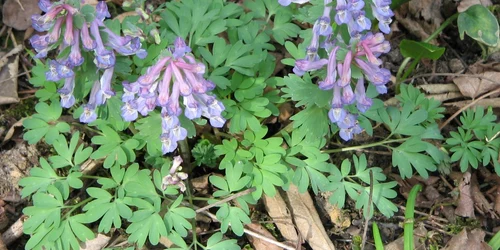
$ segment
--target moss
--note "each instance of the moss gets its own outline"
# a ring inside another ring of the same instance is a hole
[[[9,108],[3,112],[6,119],[7,118],[13,118],[17,120],[30,116],[36,112],[35,107],[36,103],[35,98],[30,98],[22,100],[18,103],[14,104]]]

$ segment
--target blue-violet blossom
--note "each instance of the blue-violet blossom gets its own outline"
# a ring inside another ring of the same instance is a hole
[[[371,106],[373,102],[366,94],[365,79],[373,84],[380,95],[387,92],[386,84],[390,81],[390,71],[381,67],[382,62],[379,58],[381,54],[390,52],[390,45],[382,33],[373,34],[365,31],[371,29],[371,22],[365,15],[365,0],[338,0],[335,7],[336,13],[334,19],[338,25],[346,24],[352,41],[343,41],[340,37],[336,40],[332,37],[332,29],[330,21],[331,0],[324,0],[324,13],[315,23],[312,30],[312,39],[306,50],[306,58],[297,60],[293,72],[300,76],[309,71],[319,70],[326,66],[326,78],[318,82],[318,87],[323,90],[333,90],[333,96],[328,114],[329,119],[338,126],[340,130],[339,134],[341,138],[347,141],[352,139],[354,135],[362,132],[357,120],[357,116],[348,112],[345,107],[354,103],[360,113],[366,112]],[[389,33],[391,18],[394,14],[390,9],[391,0],[372,0],[371,8],[374,16],[379,22],[379,29],[384,33]],[[353,81],[352,76],[352,66],[360,68],[364,76]],[[320,48],[324,49],[328,55],[328,59],[321,59],[317,53]],[[345,55],[341,61],[337,59],[340,49]],[[346,45],[341,46],[342,42]]]
[[[116,53],[127,56],[135,54],[141,58],[146,56],[145,50],[141,49],[140,39],[129,35],[121,36],[114,33],[106,27],[103,21],[110,16],[106,3],[101,0],[96,7],[96,16],[92,22],[83,22],[80,29],[74,25],[74,16],[80,13],[80,9],[62,1],[52,3],[48,0],[40,0],[38,4],[40,8],[45,14],[32,16],[32,26],[39,32],[48,32],[44,35],[36,34],[30,39],[30,43],[37,53],[36,58],[46,58],[49,51],[56,49],[61,52],[67,48],[71,51],[66,57],[49,61],[49,69],[46,73],[46,80],[55,81],[65,80],[64,86],[58,90],[62,107],[69,108],[76,102],[73,93],[75,82],[75,68],[84,63],[81,47],[86,51],[93,52],[95,65],[104,71],[100,80],[95,82],[90,95],[89,101],[84,107],[84,111],[80,117],[80,121],[86,123],[94,121],[97,117],[95,110],[98,106],[104,104],[109,97],[114,95],[111,85],[114,67],[116,59]],[[105,44],[101,38],[101,29],[107,34],[108,40]],[[64,34],[60,35],[64,29]]]
[[[171,55],[162,57],[152,66],[147,69],[145,74],[139,77],[134,83],[123,83],[124,88],[122,114],[123,120],[130,121],[137,119],[139,113],[145,116],[157,107],[161,107],[162,131],[160,138],[162,145],[162,150],[164,154],[174,151],[177,147],[177,142],[186,138],[188,132],[180,124],[179,117],[183,110],[185,117],[192,120],[203,116],[209,119],[210,123],[213,127],[222,127],[226,121],[221,114],[225,107],[216,97],[206,93],[214,89],[214,83],[204,78],[205,65],[196,61],[192,54],[188,54],[191,50],[181,37],[177,37],[174,42],[174,46],[168,48]],[[182,108],[180,101],[182,97]]]

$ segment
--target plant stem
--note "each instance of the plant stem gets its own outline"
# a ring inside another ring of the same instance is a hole
[[[458,17],[460,13],[456,13],[450,17],[442,23],[440,27],[433,32],[429,37],[424,40],[422,41],[426,43],[428,43],[429,42],[436,37],[449,25],[458,18]],[[398,70],[396,77],[396,85],[400,84],[402,80],[401,76],[402,76],[404,70],[412,58],[408,57],[402,62],[402,63]],[[411,73],[411,70],[410,72],[405,75],[408,75]]]
[[[410,250],[415,249],[414,244],[413,225],[414,227],[414,210],[416,199],[418,192],[422,190],[422,187],[419,183],[412,188],[408,197],[405,214],[404,231],[404,250]]]
[[[76,209],[84,205],[95,198],[91,197],[90,197],[72,206],[70,206],[71,208],[66,214],[65,212],[64,218],[70,217],[72,212]]]
[[[402,139],[385,140],[378,142],[363,145],[348,147],[336,149],[324,150],[320,151],[323,153],[334,153],[350,151],[361,149],[378,146],[385,146],[385,144],[387,144],[397,142],[403,142],[407,140],[407,138],[400,138]]]

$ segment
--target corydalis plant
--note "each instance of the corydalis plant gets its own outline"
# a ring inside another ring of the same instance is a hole
[[[381,54],[389,52],[390,44],[385,39],[382,33],[371,34],[371,32],[363,33],[371,28],[371,22],[365,15],[365,2],[361,0],[338,0],[336,6],[335,22],[338,26],[346,23],[350,37],[350,41],[344,41],[340,36],[332,37],[333,32],[330,18],[332,9],[331,0],[324,0],[324,14],[315,22],[311,41],[306,51],[306,58],[297,60],[293,72],[300,76],[309,71],[318,70],[326,66],[326,77],[317,84],[321,90],[333,90],[333,97],[328,115],[332,123],[336,124],[340,129],[339,135],[346,141],[351,140],[355,134],[361,133],[361,129],[357,121],[357,116],[348,112],[345,107],[356,103],[357,110],[363,113],[371,107],[373,101],[366,96],[365,78],[374,85],[379,93],[383,94],[387,92],[386,84],[390,81],[390,71],[381,67],[382,61],[378,58]],[[371,6],[375,16],[379,21],[379,29],[386,34],[390,31],[389,26],[393,14],[389,7],[391,0],[374,0]],[[352,67],[356,67],[363,72],[364,76],[356,80],[352,79]],[[319,49],[324,49],[328,55],[328,59],[320,58],[318,54]],[[340,49],[345,55],[342,59],[338,58]]]
[[[75,98],[73,94],[75,86],[75,67],[81,66],[84,62],[83,53],[92,52],[94,58],[93,63],[100,69],[104,70],[101,79],[93,84],[89,101],[84,107],[84,111],[80,117],[80,121],[86,123],[94,121],[97,117],[95,113],[96,107],[105,103],[107,99],[115,94],[111,87],[111,83],[116,59],[115,53],[126,56],[136,54],[142,58],[146,56],[145,50],[141,49],[141,43],[139,37],[125,36],[119,36],[106,27],[103,21],[110,16],[106,3],[102,1],[97,4],[95,11],[88,5],[82,5],[74,6],[62,1],[52,3],[48,0],[39,0],[39,7],[45,14],[32,16],[33,27],[40,32],[49,31],[43,35],[36,34],[29,41],[38,54],[34,58],[45,58],[50,50],[58,50],[59,58],[49,61],[49,69],[46,73],[46,80],[58,82],[64,78],[64,86],[58,90],[61,100],[61,107],[70,108],[75,104]],[[75,18],[83,16],[82,10],[89,11],[89,6],[91,10],[90,16],[85,14],[85,18]],[[105,43],[101,36],[101,30],[107,34],[108,39]],[[60,56],[69,48],[69,53],[65,56]],[[62,30],[64,34],[61,39]]]
[[[135,82],[123,84],[124,88],[122,114],[123,119],[127,121],[133,121],[138,118],[138,113],[145,116],[157,107],[161,107],[162,123],[162,133],[160,137],[162,144],[162,150],[164,154],[174,151],[177,147],[177,142],[186,138],[187,130],[180,125],[179,116],[182,112],[180,101],[181,96],[185,116],[192,120],[203,116],[209,119],[210,123],[213,127],[222,127],[226,121],[221,114],[224,109],[223,104],[212,95],[206,94],[215,88],[214,83],[204,78],[205,68],[204,64],[196,61],[192,54],[188,54],[191,50],[179,36],[174,42],[174,46],[167,49],[166,54],[162,57],[141,76]]]

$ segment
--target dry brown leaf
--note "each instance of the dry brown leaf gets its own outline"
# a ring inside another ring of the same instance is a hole
[[[273,220],[287,243],[294,244],[292,245],[298,244],[299,238],[291,217],[291,215],[286,203],[279,192],[277,192],[274,197],[270,197],[264,194],[263,198],[264,204],[269,215]],[[299,243],[302,244],[302,242]]]
[[[459,6],[458,4],[457,11],[459,12],[463,12],[467,10],[471,6],[479,4],[488,7],[486,6],[491,6],[492,4],[491,0],[461,0]]]
[[[479,77],[459,77],[452,79],[457,86],[462,94],[467,97],[473,98],[473,99],[482,94],[497,88],[500,87],[500,82],[496,82],[500,78],[500,72],[488,71],[478,75]],[[496,81],[494,82],[486,79],[490,79]],[[480,78],[480,77],[484,77],[485,78]]]
[[[461,250],[465,249],[470,250],[488,250],[493,249],[485,243],[484,240],[485,232],[479,229],[475,229],[468,233],[465,228],[461,232],[450,239],[446,247],[442,250]]]
[[[470,108],[478,106],[485,107],[500,108],[500,98],[490,98],[488,99],[482,99],[477,102],[473,105]],[[473,101],[471,100],[466,100],[468,101],[463,101],[448,103],[444,103],[445,106],[454,106],[460,108],[464,107],[464,106],[468,105]]]
[[[19,102],[17,91],[17,80],[19,59],[17,55],[10,57],[7,61],[7,57],[3,57],[4,53],[0,52],[0,58],[5,58],[6,60],[5,66],[0,67],[0,104],[7,104]]]
[[[450,83],[441,84],[437,83],[433,83],[429,84],[419,85],[417,88],[421,89],[427,93],[428,94],[441,94],[453,92],[457,92],[459,91],[458,87],[454,84]]]
[[[4,24],[17,30],[25,30],[31,26],[31,16],[35,14],[40,14],[41,12],[38,6],[38,1],[32,0],[7,0],[2,8],[3,20]]]
[[[483,194],[480,189],[476,173],[474,173],[471,178],[471,192],[473,201],[478,211],[483,215],[487,213],[493,218],[497,219],[498,217],[496,213],[495,215],[493,208],[490,203]]]
[[[495,195],[494,209],[497,214],[500,214],[500,184],[497,184]]]
[[[245,234],[255,250],[282,250],[282,248],[275,245],[269,242],[256,237],[254,237],[248,234]],[[259,224],[257,223],[250,223],[252,224],[247,224],[246,227],[255,232],[266,237],[271,239],[276,240],[274,236],[267,230]]]
[[[469,172],[465,172],[467,173],[464,173],[461,180],[460,179],[459,188],[459,198],[457,207],[455,210],[455,214],[464,217],[475,218],[474,209],[474,202],[472,198],[471,183],[471,175]]]
[[[335,250],[335,246],[334,246],[325,230],[321,220],[314,206],[312,199],[308,193],[299,193],[298,188],[292,184],[287,192],[288,199],[291,207],[293,217],[296,225],[303,238],[308,242],[312,249],[317,250]]]
[[[111,238],[107,236],[102,234],[98,234],[97,237],[91,240],[89,240],[84,243],[80,243],[80,250],[98,250],[102,249],[107,245]]]
[[[414,22],[422,26],[425,33],[430,34],[436,30],[441,24],[444,20],[440,12],[442,4],[442,0],[413,0],[409,2],[408,8],[411,15]],[[425,22],[420,21],[423,19]],[[424,39],[428,37],[422,37]]]

